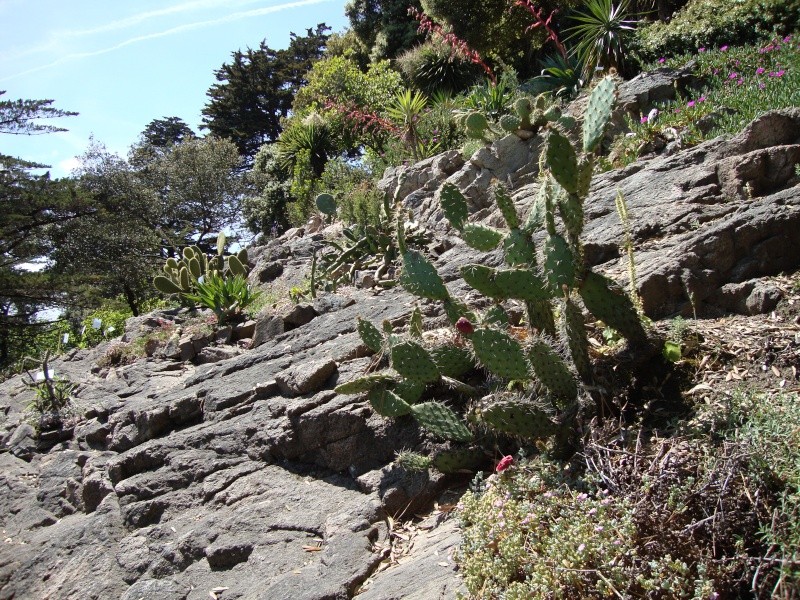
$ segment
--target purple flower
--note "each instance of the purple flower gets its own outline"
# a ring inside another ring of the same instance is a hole
[[[705,96],[701,96],[697,99],[697,103],[701,103],[706,101],[706,97]]]
[[[764,88],[765,90],[765,84],[763,83],[759,83],[758,87],[763,90]]]
[[[756,69],[756,74],[759,75],[763,74],[765,71],[766,70],[762,67],[760,67]]]
[[[702,47],[698,49],[699,54],[700,53],[702,53],[706,52],[706,48],[704,47]]]
[[[738,78],[737,85],[742,85],[744,81],[741,77],[739,80]]]
[[[784,37],[782,41],[785,43],[788,43],[791,39],[792,36],[790,35],[786,35],[788,36]]]
[[[734,72],[733,72],[729,74],[728,79],[733,80],[738,78],[738,73]]]
[[[728,45],[723,45],[720,49],[721,52],[724,52],[728,50]]]
[[[689,101],[687,104],[687,108],[691,108],[695,106],[695,101]]]
[[[648,121],[648,120],[647,116],[642,116],[640,119],[640,123],[643,124],[647,123]]]
[[[769,74],[771,75],[769,76],[777,77],[781,77],[785,74],[785,70],[783,69],[780,70]]]
[[[663,57],[662,57],[658,59],[658,61],[661,65],[662,64],[664,63],[666,59]]]

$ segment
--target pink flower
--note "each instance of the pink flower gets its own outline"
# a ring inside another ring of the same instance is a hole
[[[706,97],[705,96],[701,96],[697,99],[697,103],[701,103],[706,101]]]
[[[770,77],[781,77],[785,74],[785,70],[783,69],[780,70],[775,72],[771,72],[770,75]]]
[[[648,117],[646,116],[642,116],[640,119],[640,123],[643,124],[647,123],[648,121]]]
[[[744,81],[741,77],[739,80],[738,78],[737,85],[742,85]]]
[[[737,79],[738,77],[738,73],[734,72],[733,72],[729,74],[728,78],[731,80]]]
[[[791,35],[786,35],[788,36],[784,37],[782,41],[785,43],[788,43],[791,39]]]
[[[662,57],[658,59],[658,61],[661,65],[662,64],[664,63],[666,59],[663,57]]]
[[[695,101],[689,101],[687,104],[687,108],[691,108],[695,106]]]
[[[702,53],[706,52],[706,48],[704,47],[702,47],[698,49],[699,54],[700,53]]]
[[[579,551],[577,552],[582,552],[584,551],[586,547],[584,543],[580,544],[577,550]]]
[[[759,83],[758,87],[763,90],[764,88],[765,90],[765,84],[763,83]]]
[[[728,50],[728,45],[723,45],[720,49],[720,51],[724,52]]]
[[[500,473],[505,470],[512,466],[514,461],[513,456],[509,455],[506,455],[499,461],[496,467],[496,472]]]
[[[766,70],[762,67],[760,67],[756,69],[756,74],[759,75],[763,74],[765,71]]]

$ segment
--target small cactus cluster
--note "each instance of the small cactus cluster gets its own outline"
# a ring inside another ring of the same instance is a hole
[[[225,255],[226,238],[224,233],[219,233],[217,240],[217,254],[211,258],[197,246],[189,246],[184,248],[180,258],[171,257],[167,259],[163,269],[165,274],[156,276],[152,282],[157,290],[163,293],[180,295],[182,299],[188,294],[195,294],[197,290],[197,283],[212,273],[223,277],[239,275],[244,278],[248,272],[248,258],[246,249],[241,249],[237,254]]]
[[[558,104],[549,104],[550,100],[549,94],[541,94],[534,99],[524,96],[517,99],[511,106],[509,112],[501,116],[497,124],[493,124],[486,115],[478,111],[470,111],[462,115],[462,119],[468,138],[487,141],[504,133],[513,133],[524,139],[529,139],[549,123],[557,123],[561,126],[568,129],[575,125],[574,118],[562,114]],[[496,126],[499,125],[499,131]]]
[[[470,350],[463,337],[448,329],[449,335],[440,335],[435,343],[423,334],[415,321],[421,321],[421,315],[415,310],[409,329],[410,336],[402,336],[392,333],[390,324],[383,333],[369,321],[359,319],[357,328],[364,345],[374,352],[388,356],[390,368],[368,374],[336,387],[337,394],[366,394],[370,404],[377,413],[388,418],[411,416],[423,428],[450,445],[448,449],[439,451],[433,458],[402,452],[397,461],[411,470],[420,470],[432,466],[443,472],[457,472],[478,468],[486,462],[486,455],[477,444],[476,432],[483,428],[529,440],[542,439],[556,433],[565,426],[552,418],[554,410],[543,409],[527,401],[495,403],[490,395],[480,402],[478,390],[459,379],[475,368],[480,357],[477,348],[486,349],[479,343]],[[420,401],[428,388],[447,388],[451,393],[471,399],[475,405],[468,421],[461,418],[454,410],[437,400]],[[527,378],[527,371],[512,373]],[[519,356],[515,359],[522,365],[526,358]],[[481,332],[491,332],[495,330],[485,329]]]
[[[390,286],[394,284],[394,269],[398,256],[397,247],[394,237],[394,209],[387,198],[376,225],[344,227],[341,240],[328,240],[324,242],[327,247],[315,264],[314,285],[334,292],[339,285],[352,284],[357,272],[372,270],[374,274],[374,280],[377,285]],[[416,224],[408,230],[407,235],[412,243],[424,244],[429,241],[427,232]],[[321,211],[328,201],[319,199],[326,195],[333,201],[331,194],[321,194],[316,201]],[[333,210],[335,214],[335,200]]]

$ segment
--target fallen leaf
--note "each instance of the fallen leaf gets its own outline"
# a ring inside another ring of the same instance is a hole
[[[324,549],[320,546],[304,545],[303,550],[307,552],[318,552]]]
[[[781,373],[779,369],[774,365],[773,366],[772,364],[771,369],[773,373],[776,377],[780,377],[781,375]]]

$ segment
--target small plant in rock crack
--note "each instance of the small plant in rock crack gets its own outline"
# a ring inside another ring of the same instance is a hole
[[[78,385],[63,377],[57,377],[54,370],[49,366],[49,352],[47,352],[40,362],[29,357],[25,360],[39,363],[41,370],[34,374],[25,369],[29,380],[25,384],[35,392],[35,397],[30,403],[28,408],[36,417],[36,428],[37,434],[44,431],[60,429],[72,405],[72,396]]]

